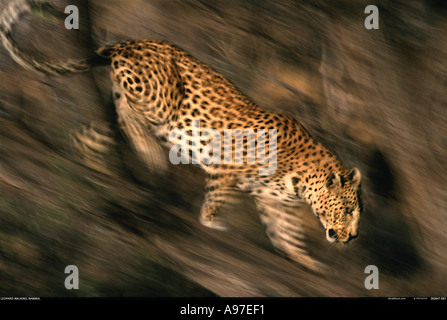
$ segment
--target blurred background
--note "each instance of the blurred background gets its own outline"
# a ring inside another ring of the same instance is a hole
[[[197,222],[204,193],[204,173],[194,165],[169,165],[169,173],[162,175],[148,170],[135,156],[117,128],[110,92],[109,67],[97,67],[89,73],[61,77],[40,75],[26,70],[14,62],[4,48],[0,47],[0,296],[80,297],[85,296],[195,296],[275,296],[349,297],[394,296],[446,296],[447,290],[447,127],[447,7],[444,1],[313,1],[85,0],[81,1],[53,1],[62,12],[67,4],[77,4],[80,14],[80,30],[66,30],[62,21],[46,21],[30,14],[23,17],[14,28],[14,36],[21,48],[38,58],[60,60],[90,57],[92,51],[100,46],[134,38],[163,39],[176,44],[230,79],[240,90],[266,109],[290,113],[341,158],[347,167],[357,166],[362,172],[365,210],[361,220],[359,237],[347,245],[329,244],[316,218],[305,209],[308,250],[312,257],[327,266],[328,272],[316,273],[278,254],[268,240],[251,199],[243,193],[235,193],[233,200],[222,208],[222,214],[233,226],[229,233],[208,229]],[[366,30],[364,9],[369,3],[379,7],[380,30]],[[68,264],[79,267],[79,290],[66,290],[64,269]],[[376,265],[380,273],[378,290],[367,290],[364,285],[366,265]],[[0,0],[0,10],[10,1]]]

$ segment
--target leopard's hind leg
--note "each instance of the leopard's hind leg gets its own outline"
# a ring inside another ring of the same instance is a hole
[[[150,169],[161,174],[167,170],[168,166],[163,150],[158,140],[153,133],[152,129],[148,123],[131,109],[127,101],[124,90],[119,83],[112,81],[112,91],[118,117],[118,124],[125,134],[131,145],[136,152],[140,160]]]

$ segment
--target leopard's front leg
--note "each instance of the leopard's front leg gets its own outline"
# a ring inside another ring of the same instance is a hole
[[[207,174],[206,185],[207,194],[206,192],[204,203],[202,204],[200,216],[200,223],[208,227],[220,230],[227,230],[229,226],[223,219],[217,215],[220,208],[234,191],[234,178],[229,175],[217,175]]]

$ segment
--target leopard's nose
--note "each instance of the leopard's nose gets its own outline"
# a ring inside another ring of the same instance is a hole
[[[349,236],[346,242],[347,242],[353,239],[357,238],[358,234],[357,232],[353,233],[349,233]]]

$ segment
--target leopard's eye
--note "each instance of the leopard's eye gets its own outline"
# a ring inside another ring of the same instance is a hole
[[[347,214],[352,215],[353,211],[353,209],[351,208],[347,208],[346,211]]]

